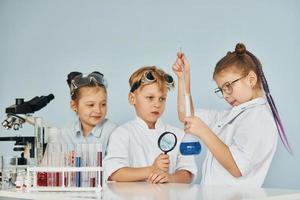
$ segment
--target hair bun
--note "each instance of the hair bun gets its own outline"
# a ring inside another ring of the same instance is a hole
[[[242,43],[238,43],[237,45],[236,43],[235,51],[238,56],[243,56],[246,52],[246,48],[244,44]]]
[[[67,82],[69,86],[70,86],[72,79],[75,79],[73,78],[83,73],[80,72],[74,71],[72,72],[70,72],[67,76]]]

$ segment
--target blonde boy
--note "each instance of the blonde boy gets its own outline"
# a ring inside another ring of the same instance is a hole
[[[174,87],[173,78],[162,70],[153,66],[151,67],[144,67],[139,69],[132,74],[129,81],[131,89],[128,96],[129,103],[134,107],[137,115],[135,119],[124,124],[117,128],[111,135],[106,157],[104,163],[105,176],[107,180],[116,181],[147,181],[153,183],[166,183],[170,182],[191,183],[197,171],[197,168],[193,157],[181,156],[179,152],[179,145],[184,135],[183,131],[164,123],[160,120],[165,108],[168,90]],[[157,142],[160,135],[166,131],[172,132],[177,136],[178,142],[175,148],[167,154],[163,154],[159,148]]]

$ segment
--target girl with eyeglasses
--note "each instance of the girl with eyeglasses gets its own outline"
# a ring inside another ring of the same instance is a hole
[[[219,97],[224,99],[232,108],[224,111],[219,111],[199,109],[195,111],[192,105],[192,117],[185,117],[185,110],[184,85],[192,103],[192,98],[190,94],[190,66],[188,61],[183,53],[178,53],[173,69],[178,78],[179,85],[178,96],[178,114],[180,121],[185,122],[185,132],[190,133],[200,138],[203,143],[207,146],[208,151],[202,167],[202,177],[201,184],[206,185],[216,185],[256,187],[261,187],[266,176],[276,150],[278,133],[288,151],[291,152],[281,121],[267,84],[260,61],[251,53],[247,51],[244,44],[238,43],[234,52],[229,52],[217,63],[213,74],[213,78],[218,87],[215,92]],[[185,78],[186,84],[182,83]]]

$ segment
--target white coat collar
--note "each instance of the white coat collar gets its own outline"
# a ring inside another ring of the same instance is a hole
[[[262,97],[259,97],[244,103],[237,106],[234,106],[229,112],[228,116],[218,124],[218,127],[222,127],[227,124],[229,124],[240,114],[246,110],[257,106],[262,105],[267,103],[266,99]]]
[[[149,129],[149,128],[146,122],[141,118],[137,116],[136,115],[136,120],[140,126],[142,126],[143,129],[150,130],[163,130],[165,129],[165,125],[164,124],[160,119],[160,118],[156,121],[155,125],[155,129]]]

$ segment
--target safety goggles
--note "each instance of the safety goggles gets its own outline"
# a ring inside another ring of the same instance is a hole
[[[106,89],[107,87],[107,82],[102,73],[96,71],[89,74],[83,75],[85,74],[80,74],[76,76],[71,80],[70,88],[71,92],[71,95],[73,95],[76,89],[77,89],[80,87],[89,85],[93,82],[94,83],[105,87]]]
[[[157,80],[156,79],[155,76],[154,76],[152,71],[146,71],[143,75],[140,80],[134,83],[131,88],[130,92],[133,92],[141,86],[141,84],[148,84],[153,82]],[[173,87],[174,87],[174,81],[171,75],[164,73],[163,76],[167,85],[167,86],[169,89]]]

